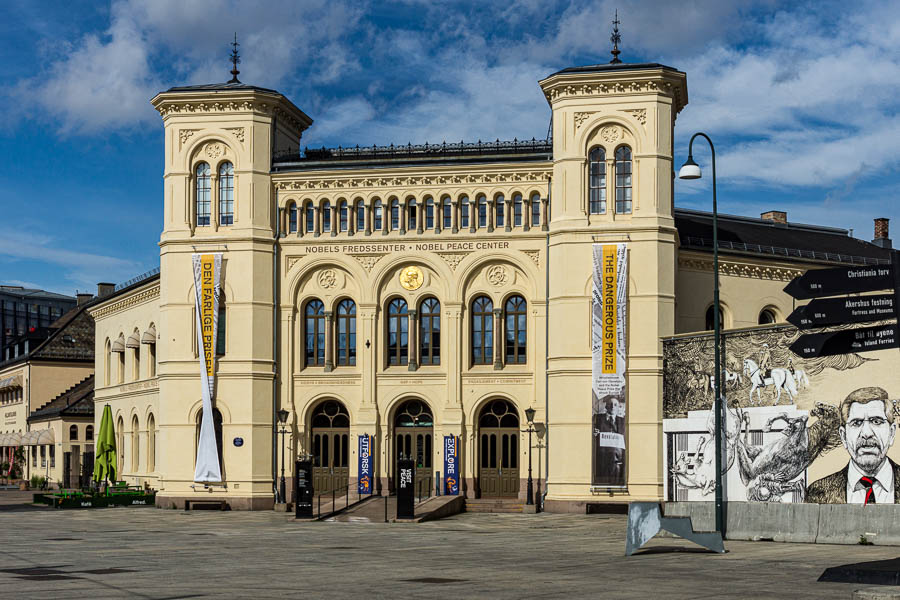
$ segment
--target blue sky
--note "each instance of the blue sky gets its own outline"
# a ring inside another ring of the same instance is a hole
[[[247,2],[243,1],[119,0],[106,4],[88,2],[44,3],[12,0],[1,24],[0,150],[4,159],[0,177],[0,281],[72,294],[77,290],[94,291],[97,281],[120,282],[156,266],[162,217],[163,128],[148,99],[169,86],[221,82],[229,78],[228,43],[237,30],[242,52],[241,81],[279,89],[315,120],[302,144],[324,145],[544,138],[551,114],[536,81],[564,67],[609,61],[610,17],[618,7],[621,23],[623,61],[662,62],[687,72],[690,102],[676,122],[676,163],[685,160],[689,135],[702,129],[717,143],[720,211],[753,216],[770,209],[787,210],[790,220],[855,229],[854,236],[870,240],[875,216],[892,218],[893,237],[900,245],[900,113],[900,4],[889,2],[818,2],[633,1],[561,2],[525,0],[497,3],[412,0],[392,3],[331,0]],[[675,184],[677,206],[707,209],[710,202],[709,179]],[[695,157],[706,167],[709,151],[698,146]]]

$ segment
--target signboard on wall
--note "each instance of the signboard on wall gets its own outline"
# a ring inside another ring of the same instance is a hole
[[[358,459],[359,461],[358,468],[358,492],[360,495],[373,493],[373,468],[371,452],[372,442],[372,436],[365,434],[359,435]]]
[[[415,492],[414,488],[415,474],[415,462],[410,459],[399,459],[397,473],[397,519],[411,519],[415,518]]]
[[[592,342],[592,485],[603,487],[622,487],[626,485],[625,467],[626,453],[625,423],[626,411],[626,362],[627,244],[593,244]]]
[[[446,435],[444,439],[444,495],[459,495],[458,449],[458,437],[454,435]]]

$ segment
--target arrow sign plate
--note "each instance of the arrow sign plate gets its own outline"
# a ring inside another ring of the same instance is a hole
[[[894,285],[892,264],[880,265],[834,268],[810,270],[790,281],[783,290],[793,298],[801,300],[842,294],[892,289]]]
[[[860,328],[824,333],[802,335],[790,346],[790,350],[795,354],[803,358],[812,358],[842,354],[866,352],[900,347],[900,337],[898,337],[898,324]]]
[[[797,307],[786,320],[801,329],[831,325],[869,322],[885,319],[893,319],[897,317],[894,294],[846,297],[812,300],[806,305]]]

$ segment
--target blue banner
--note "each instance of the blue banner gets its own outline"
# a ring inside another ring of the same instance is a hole
[[[359,448],[358,455],[359,459],[358,478],[358,494],[373,494],[373,466],[371,453],[372,437],[367,434],[359,435]]]
[[[453,435],[444,436],[444,495],[459,495],[459,489],[458,446],[458,437]]]

